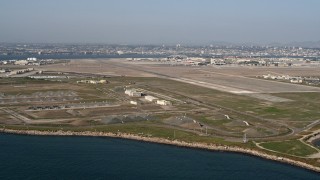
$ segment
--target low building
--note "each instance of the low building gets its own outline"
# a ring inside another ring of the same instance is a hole
[[[29,78],[36,79],[65,79],[69,77],[65,76],[28,76]]]
[[[157,99],[156,104],[166,106],[171,105],[173,104],[169,101],[165,100],[158,100]]]
[[[287,75],[284,75],[278,76],[267,74],[269,75],[263,75],[264,80],[265,79],[280,80],[289,80],[291,77]]]
[[[106,84],[108,82],[105,80],[99,80],[98,83],[102,84]]]
[[[290,82],[293,83],[302,83],[303,82],[302,78],[296,77],[298,78],[294,78],[290,79]]]
[[[153,96],[148,95],[146,97],[145,95],[145,99],[148,101],[153,102],[159,99]]]
[[[37,58],[33,57],[29,58],[26,59],[29,61],[37,61]]]
[[[319,83],[320,79],[316,77],[304,77],[303,79],[306,81],[318,81]]]
[[[211,58],[210,60],[210,64],[215,65],[226,65],[225,60],[223,59],[215,59]]]
[[[139,104],[135,101],[130,101],[130,104],[135,105]]]
[[[16,60],[14,64],[17,65],[27,65],[29,62],[26,60],[18,60],[17,62]]]
[[[108,82],[105,80],[79,80],[81,81],[77,81],[77,83],[81,83],[92,84],[105,84]]]
[[[125,91],[125,95],[126,94],[130,96],[131,93],[137,91],[134,89],[126,89]]]
[[[127,89],[126,91],[125,89],[125,94],[126,94],[132,97],[141,97],[142,96],[142,92],[137,91],[136,89]]]
[[[38,66],[42,65],[39,63],[41,62],[33,62],[31,63],[30,61],[29,65]]]
[[[26,68],[28,69],[23,69],[11,71],[10,74],[11,75],[22,74],[28,72],[30,72],[34,70],[34,68]]]

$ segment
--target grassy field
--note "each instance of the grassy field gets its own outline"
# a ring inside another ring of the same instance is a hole
[[[241,95],[232,94],[193,85],[159,78],[136,78],[138,79],[131,78],[137,85],[143,88],[162,93],[167,93],[177,98],[187,101],[187,97],[194,98],[200,101],[233,109],[234,110],[244,112],[249,112],[249,114],[255,115],[271,119],[287,121],[311,121],[320,119],[320,111],[318,111],[318,107],[320,107],[320,93],[315,92],[293,93],[281,93],[271,94],[271,95],[289,99],[293,101],[287,102],[282,102],[276,103],[268,102],[250,97]]]
[[[79,100],[46,102],[21,102],[9,105],[14,106],[23,114],[34,119],[46,119],[49,115],[51,119],[68,118],[79,118],[79,120],[97,120],[109,115],[122,115],[136,113],[155,113],[164,112],[167,114],[164,118],[184,115],[204,124],[220,130],[235,134],[240,138],[245,133],[250,137],[258,137],[269,136],[274,137],[280,134],[283,135],[292,132],[285,127],[302,128],[320,118],[320,113],[318,109],[320,106],[320,93],[284,93],[272,94],[272,95],[294,100],[289,102],[273,103],[242,95],[228,93],[184,83],[166,79],[145,77],[113,77],[107,79],[110,83],[97,85],[87,84],[78,84],[75,82],[81,78],[71,79],[66,82],[56,82],[41,80],[37,80],[26,78],[9,78],[0,80],[0,92],[6,94],[15,94],[22,95],[31,94],[35,92],[56,91],[62,90],[75,92],[80,97]],[[140,88],[177,99],[179,100],[173,103],[173,107],[165,109],[155,104],[141,101],[141,105],[135,106],[127,104],[131,99],[140,102],[139,98],[134,98],[124,95],[124,88],[130,88]],[[57,104],[61,104],[97,102],[101,102],[106,101],[120,106],[117,107],[84,109],[78,109],[66,112],[65,110],[33,112],[24,110],[30,106]],[[11,87],[12,82],[16,85],[22,84],[27,88],[15,88]],[[244,121],[248,122],[251,125],[245,125]],[[226,119],[225,115],[229,115],[230,119]],[[4,104],[1,107],[9,106]]]
[[[277,142],[273,142],[261,143],[260,145],[265,148],[268,149],[278,152],[290,155],[300,156],[305,157],[312,154],[317,153],[317,150],[306,145],[300,141],[298,140],[289,140],[287,141]]]

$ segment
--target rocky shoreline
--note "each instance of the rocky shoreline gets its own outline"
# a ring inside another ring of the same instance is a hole
[[[288,158],[271,155],[255,150],[242,148],[234,146],[218,145],[214,144],[196,143],[190,143],[182,141],[174,140],[170,140],[162,138],[151,137],[147,137],[130,134],[124,133],[113,133],[97,132],[85,131],[81,132],[65,131],[49,131],[27,130],[20,130],[6,129],[2,129],[0,132],[5,133],[16,134],[27,135],[50,136],[80,136],[105,137],[120,138],[148,142],[177,146],[182,147],[194,148],[210,150],[218,151],[233,152],[242,153],[260,157],[271,160],[289,164],[293,165],[314,171],[320,173],[320,168],[306,163],[294,160]]]

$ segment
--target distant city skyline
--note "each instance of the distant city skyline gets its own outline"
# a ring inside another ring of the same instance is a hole
[[[270,0],[266,1],[250,0],[204,0],[200,1],[188,0],[110,0],[106,1],[100,0],[57,0],[53,1],[37,0],[0,0],[0,21],[1,27],[0,42],[33,43],[92,43],[115,44],[187,44],[191,45],[208,44],[219,42],[264,44],[277,43],[305,42],[309,41],[318,42],[320,38],[320,10],[320,1],[316,0]]]

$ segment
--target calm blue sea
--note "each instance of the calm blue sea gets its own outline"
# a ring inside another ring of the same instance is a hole
[[[0,134],[0,179],[47,179],[45,180],[54,179],[245,179],[273,179],[289,180],[300,179],[320,179],[320,174],[315,173],[304,169],[251,156],[233,153],[217,152],[176,147],[172,146],[141,142],[136,141],[110,138],[88,137],[64,137],[42,136],[29,136]]]
[[[313,145],[320,147],[320,139],[318,139],[312,143],[315,144]]]

